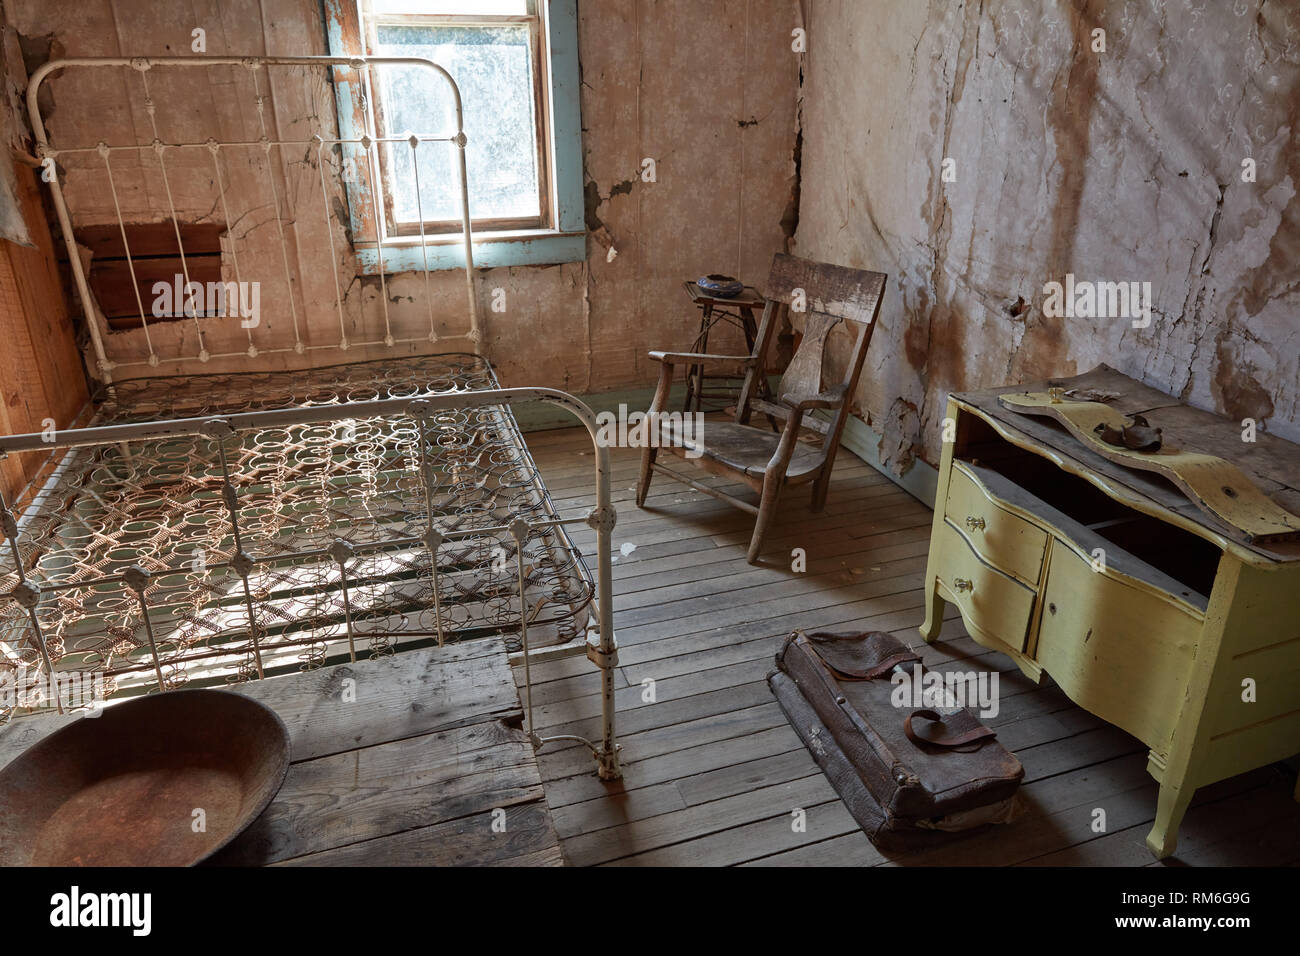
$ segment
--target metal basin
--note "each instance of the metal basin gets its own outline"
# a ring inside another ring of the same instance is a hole
[[[181,866],[197,864],[227,844],[258,817],[282,786],[289,764],[289,735],[278,714],[259,702],[237,694],[211,690],[175,690],[107,707],[99,717],[80,719],[38,742],[0,771],[0,865],[73,866]]]

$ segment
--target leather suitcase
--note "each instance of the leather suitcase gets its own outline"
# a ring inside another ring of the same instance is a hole
[[[1024,773],[1021,764],[969,708],[895,707],[891,674],[898,668],[920,677],[920,658],[889,633],[835,634],[793,632],[777,655],[777,668],[768,681],[790,721],[868,837],[883,849],[906,849],[933,842],[938,835],[1009,821],[1017,814],[1015,796]]]

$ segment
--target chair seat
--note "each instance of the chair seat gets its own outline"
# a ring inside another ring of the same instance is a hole
[[[764,429],[730,422],[704,421],[698,433],[683,441],[681,435],[681,422],[675,419],[666,419],[662,426],[662,444],[679,450],[700,451],[701,457],[717,462],[753,478],[761,478],[780,441],[780,435]],[[797,441],[785,476],[787,480],[805,478],[819,469],[824,459],[822,448]]]

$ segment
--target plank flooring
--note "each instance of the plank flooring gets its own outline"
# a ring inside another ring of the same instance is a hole
[[[290,729],[293,761],[285,784],[267,811],[215,861],[232,865],[559,865],[561,860],[553,824],[543,798],[535,753],[522,728],[522,712],[511,680],[505,644],[497,638],[400,653],[391,657],[241,685],[239,690],[275,708]],[[344,703],[341,685],[351,678],[355,702]]]
[[[638,455],[616,448],[612,453],[614,498],[619,515],[614,537],[615,624],[620,647],[617,702],[625,778],[615,785],[598,781],[586,750],[551,745],[538,755],[544,790],[566,861],[573,865],[1194,865],[1293,864],[1300,860],[1300,806],[1293,798],[1296,768],[1277,764],[1201,789],[1187,815],[1174,859],[1156,864],[1143,844],[1155,811],[1156,785],[1145,771],[1146,750],[1137,740],[1074,706],[1055,685],[1034,686],[1007,658],[972,642],[950,605],[939,641],[920,646],[923,579],[932,512],[853,455],[841,452],[825,512],[811,515],[805,488],[789,493],[765,545],[763,567],[744,561],[752,518],[677,482],[656,475],[645,510],[633,504]],[[867,841],[788,724],[765,683],[781,640],[793,627],[888,631],[919,647],[927,668],[999,672],[1001,712],[989,721],[1025,765],[1024,815],[1012,824],[926,850],[886,858]],[[532,668],[539,733],[598,734],[598,678],[588,661],[569,658]],[[529,433],[526,441],[562,514],[582,513],[594,503],[592,451],[585,431],[568,429]],[[804,548],[808,569],[796,574],[791,566],[793,549]],[[595,536],[584,529],[574,540],[591,555]],[[1096,809],[1106,810],[1105,831],[1093,831]],[[804,827],[792,826],[797,810],[803,810]]]
[[[1146,771],[1146,749],[1133,738],[1076,707],[1051,683],[1035,686],[1005,657],[975,644],[949,607],[940,640],[927,647],[917,636],[932,512],[848,452],[839,456],[827,509],[813,516],[805,489],[787,496],[758,568],[744,561],[752,518],[687,487],[658,476],[644,510],[633,506],[637,454],[613,450],[613,487],[619,517],[614,536],[615,621],[620,647],[616,694],[625,779],[602,783],[584,747],[552,744],[535,754],[521,728],[520,668],[510,669],[500,640],[475,641],[242,685],[238,690],[272,705],[290,727],[294,760],[284,787],[267,812],[219,857],[218,863],[289,865],[707,865],[711,866],[1076,865],[1293,865],[1300,862],[1300,806],[1293,797],[1295,766],[1266,767],[1199,790],[1181,830],[1177,855],[1159,864],[1143,844],[1155,810],[1156,786]],[[1024,815],[1013,824],[891,858],[871,846],[790,727],[765,682],[781,640],[794,628],[890,631],[916,646],[930,669],[998,672],[1001,710],[990,722],[1025,766]],[[585,658],[569,658],[532,667],[537,732],[599,737],[599,677]],[[594,461],[585,431],[532,432],[527,442],[561,514],[582,514],[593,505]],[[52,715],[20,720],[0,732],[0,765],[68,719]],[[580,526],[573,538],[590,555],[595,534]],[[356,704],[344,704],[340,690],[345,679],[355,679]],[[806,570],[791,569],[794,549],[804,549]],[[1105,829],[1093,829],[1097,809],[1105,810]]]
[[[425,865],[558,866],[562,861],[557,836],[543,793],[535,753],[522,728],[522,712],[503,641],[496,638],[405,652],[375,661],[361,661],[239,685],[236,691],[259,700],[280,714],[289,732],[292,762],[284,784],[266,811],[212,861],[217,865]],[[40,715],[18,720],[0,734],[0,766],[75,716]]]

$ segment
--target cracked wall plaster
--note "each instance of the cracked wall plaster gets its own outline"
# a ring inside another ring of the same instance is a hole
[[[1300,441],[1300,215],[1295,195],[1300,178],[1300,6],[1273,0],[1075,2],[1022,0],[955,3],[948,0],[807,0],[809,50],[804,67],[801,202],[794,251],[799,255],[888,272],[891,280],[857,399],[862,412],[883,432],[882,458],[905,467],[915,443],[931,464],[940,460],[940,425],[949,391],[1074,374],[1103,362],[1156,387],[1234,418],[1255,417],[1271,432]],[[1043,284],[1068,272],[1082,279],[1151,281],[1155,312],[1150,328],[1136,330],[1127,319],[1045,318]],[[1092,29],[1106,30],[1106,53],[1091,52]],[[1241,182],[1242,159],[1257,162],[1257,182]],[[942,182],[943,158],[955,159],[956,182]]]

